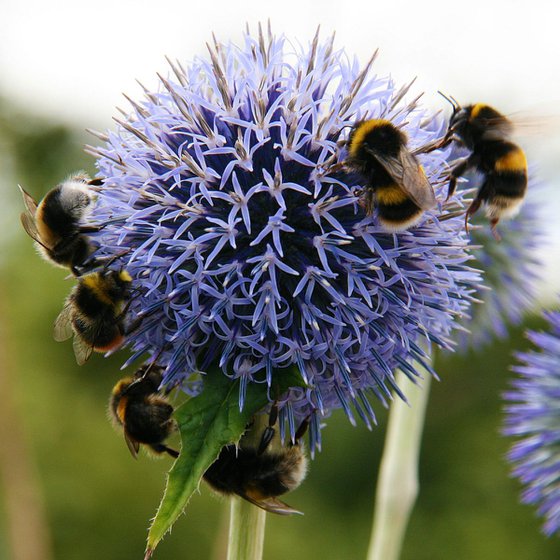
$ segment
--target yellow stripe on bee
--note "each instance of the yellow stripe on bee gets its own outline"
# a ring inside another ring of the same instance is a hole
[[[41,206],[35,215],[35,223],[40,241],[44,245],[49,249],[52,249],[60,239],[60,236],[51,230],[44,222],[42,218]]]
[[[527,168],[527,164],[526,157],[524,151],[520,148],[516,148],[511,151],[497,160],[495,166],[496,171],[525,171]]]
[[[127,397],[121,397],[119,402],[118,405],[116,413],[119,420],[121,424],[125,424],[125,417],[127,402],[128,401]]]
[[[248,497],[257,502],[260,502],[265,499],[270,497],[269,495],[264,492],[259,488],[255,485],[253,483],[252,487],[247,488],[246,493]]]
[[[82,282],[84,286],[94,293],[97,298],[102,302],[111,306],[115,303],[111,299],[102,288],[101,285],[103,281],[101,277],[98,273],[93,273],[82,278]]]
[[[487,107],[487,105],[483,103],[478,103],[473,106],[473,107],[471,111],[471,118],[476,118],[481,111],[485,108]]]
[[[356,126],[348,149],[350,156],[354,157],[361,146],[366,136],[373,130],[378,127],[388,125],[393,126],[390,121],[383,119],[371,119],[360,122]]]
[[[402,189],[395,185],[390,187],[382,188],[378,189],[376,195],[378,204],[386,205],[387,206],[400,204],[408,200],[408,196],[404,193]]]

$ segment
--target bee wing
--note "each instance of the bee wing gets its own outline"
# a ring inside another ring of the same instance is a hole
[[[280,515],[290,515],[297,514],[302,515],[304,514],[278,499],[274,497],[254,499],[245,494],[240,494],[241,497],[264,510],[268,512]]]
[[[134,458],[137,458],[140,446],[139,442],[130,437],[125,428],[124,433],[124,437],[128,448],[131,454]]]
[[[21,187],[21,185],[18,185],[23,198],[24,203],[28,212],[29,212],[32,217],[35,215],[38,205],[34,198]]]
[[[59,342],[67,340],[74,334],[73,343],[73,348],[78,365],[83,365],[89,358],[93,351],[93,346],[85,341],[82,337],[75,333],[72,326],[73,312],[72,293],[62,310],[55,321],[53,333],[54,339]]]
[[[24,212],[20,214],[21,223],[25,231],[33,240],[41,245],[43,245],[42,241],[39,235],[34,217],[28,212]]]
[[[555,135],[560,125],[560,117],[556,108],[547,104],[538,104],[538,106],[508,114],[507,117],[511,124],[513,129],[511,132],[515,140],[524,139],[532,140],[537,136],[541,137]]]
[[[50,249],[43,242],[38,231],[35,216],[37,209],[37,203],[19,184],[18,186],[22,194],[26,210],[25,212],[21,213],[20,218],[23,227],[27,234],[38,244],[48,251]]]
[[[87,342],[79,335],[75,334],[74,336],[73,343],[74,354],[75,354],[77,365],[83,365],[88,360],[93,352],[93,346]]]
[[[54,326],[53,335],[55,340],[59,342],[64,341],[68,339],[72,336],[73,332],[72,325],[72,307],[67,303],[60,313],[55,321]]]
[[[432,208],[436,205],[436,198],[432,187],[416,158],[407,149],[401,149],[397,157],[386,156],[376,152],[375,156],[387,171],[399,185],[413,200],[422,210],[428,210]]]

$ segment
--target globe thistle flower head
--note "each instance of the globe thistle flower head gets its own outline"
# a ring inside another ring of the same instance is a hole
[[[524,314],[535,308],[542,264],[538,255],[538,249],[542,246],[544,234],[542,227],[543,221],[541,191],[543,186],[536,178],[535,168],[531,168],[529,172],[528,192],[518,214],[510,219],[500,221],[499,226],[501,241],[497,243],[492,234],[486,217],[477,215],[472,221],[471,232],[472,252],[477,262],[473,265],[484,272],[484,283],[480,285],[476,296],[477,302],[472,305],[469,316],[463,317],[462,324],[466,329],[456,331],[456,337],[460,351],[465,352],[470,349],[479,350],[496,338],[506,338],[510,325],[518,325],[522,321]],[[469,184],[479,184],[480,177],[473,177]],[[470,189],[465,192],[466,196],[475,191]]]
[[[360,205],[360,180],[342,166],[349,129],[362,118],[387,118],[407,133],[411,150],[442,138],[444,126],[411,103],[402,102],[409,86],[397,90],[391,79],[373,75],[373,59],[363,68],[333,47],[332,39],[321,44],[316,36],[309,48],[292,48],[284,38],[261,32],[256,37],[246,34],[244,46],[213,42],[209,58],[195,59],[187,68],[173,61],[170,77],[162,77],[158,92],[145,91],[145,100],[132,103],[132,112],[117,121],[116,130],[101,136],[106,145],[89,150],[96,155],[100,176],[105,177],[93,218],[105,225],[96,236],[100,248],[96,257],[118,258],[113,265],[127,268],[140,295],[131,302],[130,313],[143,319],[127,340],[135,358],[147,351],[166,367],[164,384],[179,385],[191,395],[200,391],[200,378],[215,364],[229,377],[240,380],[240,408],[248,383],[270,384],[273,374],[295,368],[306,384],[283,395],[269,395],[280,409],[281,426],[287,425],[292,438],[299,421],[310,417],[312,446],[320,444],[319,418],[342,406],[352,421],[355,412],[369,424],[376,419],[368,398],[372,394],[387,403],[395,386],[393,372],[399,366],[413,379],[417,374],[414,362],[427,362],[422,340],[446,347],[457,316],[466,310],[480,276],[466,264],[469,258],[461,218],[439,219],[442,207],[426,213],[415,228],[398,234],[386,232]],[[419,155],[426,174],[436,186],[442,185],[448,151],[436,150]]]
[[[512,368],[520,376],[512,382],[512,389],[503,395],[507,402],[504,433],[519,439],[511,447],[508,457],[513,466],[512,474],[523,483],[522,502],[538,506],[538,515],[545,519],[543,529],[545,535],[551,535],[560,529],[560,312],[556,311],[545,314],[549,324],[549,332],[528,331],[528,337],[537,349],[526,353],[520,353],[516,356],[522,364]]]

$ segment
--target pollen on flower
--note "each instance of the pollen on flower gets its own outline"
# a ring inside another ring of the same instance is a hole
[[[320,446],[320,418],[334,408],[343,408],[352,420],[354,410],[368,425],[376,420],[369,397],[388,401],[396,389],[393,373],[398,366],[414,379],[416,361],[427,366],[423,340],[446,348],[457,316],[466,312],[480,277],[467,263],[470,258],[461,218],[439,219],[447,210],[443,189],[450,151],[444,148],[421,154],[421,148],[443,137],[445,126],[418,107],[417,99],[404,103],[410,85],[397,89],[391,79],[373,74],[373,59],[362,68],[329,40],[321,43],[317,34],[308,48],[295,49],[285,38],[260,29],[255,37],[247,33],[243,46],[213,42],[207,58],[197,58],[188,67],[172,61],[169,77],[160,76],[160,88],[131,103],[130,113],[117,121],[116,129],[100,136],[105,144],[88,150],[96,156],[99,175],[105,179],[92,214],[96,223],[106,224],[95,236],[99,256],[112,258],[132,275],[139,294],[130,303],[130,312],[143,320],[126,340],[135,358],[147,352],[165,368],[164,383],[194,394],[200,390],[200,373],[217,364],[231,379],[241,379],[240,407],[248,382],[266,383],[289,368],[298,370],[307,385],[277,397],[282,431],[287,425],[292,438],[299,421],[309,417],[312,446]],[[361,207],[359,178],[342,165],[348,153],[345,146],[351,125],[364,118],[387,119],[406,133],[436,191],[440,206],[424,213],[417,226],[400,233],[389,233]],[[461,204],[460,193],[452,204]]]

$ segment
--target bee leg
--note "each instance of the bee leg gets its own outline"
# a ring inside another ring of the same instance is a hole
[[[436,141],[425,144],[417,148],[411,152],[414,156],[415,155],[426,153],[430,153],[437,149],[442,149],[450,143],[452,139],[450,135],[447,135]]]
[[[477,212],[480,207],[482,203],[482,199],[478,197],[473,200],[471,204],[467,210],[465,216],[465,229],[468,234],[468,222],[469,218]]]
[[[95,261],[100,262],[105,261],[104,264],[104,269],[106,269],[110,266],[117,260],[125,256],[133,250],[129,248],[122,251],[120,251],[113,255],[109,257],[98,257]]]
[[[132,249],[126,249],[112,256],[98,256],[100,257],[91,256],[82,262],[78,269],[83,274],[85,270],[91,270],[94,268],[101,267],[103,264],[103,269],[106,269],[114,263],[118,259],[127,255]]]
[[[126,326],[123,333],[126,337],[127,336],[131,334],[139,327],[142,322],[144,318],[143,315],[142,317],[138,317]],[[120,318],[124,316],[124,312],[118,317]]]
[[[163,302],[161,300],[150,306],[145,310],[139,312],[134,320],[131,321],[125,328],[123,334],[125,335],[129,335],[135,331],[139,327],[146,317],[148,317],[157,311],[161,306]],[[117,319],[122,320],[125,316],[129,308],[132,303],[132,299],[131,299],[120,314]]]
[[[96,233],[102,230],[105,226],[106,225],[92,225],[90,226],[80,226],[78,230],[80,234],[81,233],[83,234],[92,233]]]
[[[499,218],[494,218],[490,220],[491,229],[492,233],[496,241],[499,242],[501,241],[501,237],[499,233],[496,228],[497,225],[499,221]]]
[[[180,453],[175,450],[166,446],[165,450],[168,454],[174,458],[178,458]]]
[[[72,265],[70,268],[73,275],[77,277],[79,277],[83,275],[85,270],[85,267],[82,265]]]
[[[448,194],[447,192],[446,202],[452,196],[456,189],[456,187],[457,177],[451,175],[450,180],[448,187]]]
[[[179,457],[179,453],[175,450],[166,446],[167,445],[161,444],[150,444],[150,447],[157,453],[166,453],[173,457],[173,458],[177,458]]]
[[[310,416],[307,416],[302,422],[298,428],[295,434],[295,440],[294,445],[299,445],[299,441],[305,434],[306,433],[310,423]]]
[[[276,425],[278,417],[278,407],[276,402],[272,405],[269,417],[269,423],[267,427],[264,431],[261,438],[257,451],[257,455],[262,455],[266,450],[268,446],[274,437],[276,431],[274,427]]]
[[[161,445],[163,453],[164,452],[165,452],[174,458],[178,458],[180,453],[175,450],[164,445]]]
[[[447,196],[446,201],[452,196],[455,191],[456,187],[457,179],[463,175],[471,165],[470,158],[467,158],[462,160],[451,170]]]
[[[345,166],[344,167],[344,163],[342,163],[338,162],[338,163],[333,164],[328,167],[324,169],[324,174],[331,173],[335,173],[343,170]]]

